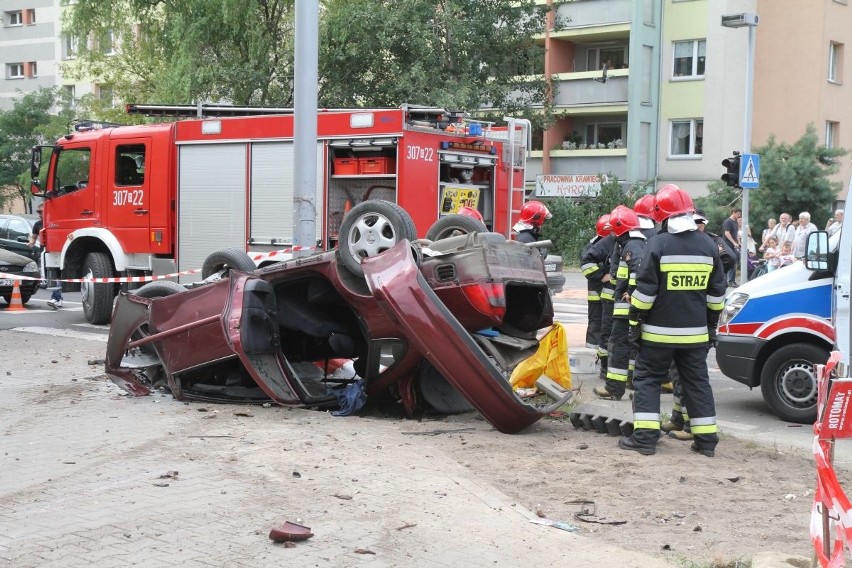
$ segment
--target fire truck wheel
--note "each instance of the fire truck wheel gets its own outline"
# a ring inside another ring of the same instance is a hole
[[[829,352],[820,346],[804,343],[785,345],[774,352],[767,360],[761,373],[761,391],[765,402],[778,417],[785,421],[804,424],[813,423],[816,418],[817,392],[816,364],[823,364],[828,360]]]
[[[416,229],[410,215],[395,203],[382,200],[368,200],[358,204],[347,213],[342,222],[339,233],[340,239],[337,251],[338,260],[348,271],[357,276],[364,276],[360,265],[363,258],[373,257],[392,247],[405,238],[410,241],[416,240]]]
[[[81,296],[85,318],[90,324],[105,324],[110,322],[115,286],[110,283],[103,283],[95,284],[88,281],[81,284]],[[96,278],[108,278],[113,276],[113,266],[108,254],[100,252],[92,252],[85,257],[83,268],[83,277]]]
[[[202,267],[202,278],[205,279],[214,274],[226,268],[251,273],[256,269],[254,262],[243,250],[236,248],[226,248],[215,251],[206,257]]]

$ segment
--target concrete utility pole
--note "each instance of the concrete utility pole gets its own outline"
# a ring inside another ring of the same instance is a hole
[[[317,124],[318,40],[318,0],[297,0],[295,8],[296,24],[294,66],[294,176],[293,245],[308,248],[316,246]],[[294,257],[311,253],[306,251],[294,251]]]
[[[751,13],[740,13],[742,14],[723,15],[720,22],[723,27],[735,28],[748,27],[749,32],[745,84],[744,132],[742,154],[749,154],[751,150],[752,126],[753,94],[754,68],[755,34],[759,19],[758,15]],[[741,246],[748,244],[749,212],[749,189],[742,189],[743,194],[742,205],[742,237]],[[748,282],[748,272],[747,268],[748,252],[747,246],[742,246],[741,251],[741,283]]]

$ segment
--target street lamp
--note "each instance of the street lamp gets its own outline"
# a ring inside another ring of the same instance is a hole
[[[755,38],[755,29],[759,22],[759,15],[752,13],[739,13],[737,14],[722,15],[721,22],[722,27],[735,28],[748,27],[749,32],[745,84],[744,137],[742,153],[750,153],[751,147],[753,92]],[[741,244],[748,241],[749,211],[749,189],[743,189],[742,218],[742,231],[743,237]],[[748,257],[748,249],[741,251],[741,279],[744,284],[748,279],[747,261]]]

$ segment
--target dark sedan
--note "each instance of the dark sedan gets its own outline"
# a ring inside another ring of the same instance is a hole
[[[19,282],[22,303],[27,303],[30,298],[37,290],[39,279],[39,270],[36,262],[29,258],[0,248],[0,296],[10,305],[15,280]],[[32,278],[30,279],[16,278],[21,276]]]
[[[120,387],[141,396],[162,385],[178,399],[216,400],[273,400],[279,404],[319,408],[339,406],[341,389],[356,382],[370,396],[391,394],[413,413],[424,400],[439,410],[457,409],[459,397],[502,432],[516,433],[564,403],[570,395],[542,409],[528,404],[514,393],[507,379],[513,368],[537,349],[536,331],[552,324],[553,310],[539,251],[492,233],[462,235],[433,242],[411,243],[404,224],[395,224],[390,207],[375,215],[352,208],[362,218],[343,227],[358,227],[365,235],[350,234],[349,247],[281,263],[254,271],[244,260],[215,252],[207,266],[222,270],[207,276],[204,284],[188,289],[172,283],[153,283],[132,296],[122,294],[116,302],[106,356],[106,371]],[[361,255],[359,241],[376,228],[388,245],[371,255]],[[347,377],[331,372],[343,360],[352,361],[352,374]],[[355,271],[343,259],[349,255],[362,256]]]

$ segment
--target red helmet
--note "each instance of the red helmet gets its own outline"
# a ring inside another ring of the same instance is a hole
[[[631,230],[639,228],[640,224],[638,217],[633,210],[623,205],[618,205],[612,212],[609,219],[609,224],[615,237],[619,237]]]
[[[469,217],[471,217],[484,222],[484,218],[482,214],[476,209],[469,206],[462,206],[456,213],[462,215]]]
[[[655,196],[652,194],[646,194],[639,198],[634,204],[633,209],[636,214],[641,216],[653,219],[655,218]]]
[[[692,198],[683,190],[673,184],[666,184],[657,192],[655,206],[657,220],[661,222],[672,216],[690,213],[694,212],[694,204]]]
[[[609,235],[611,231],[611,228],[609,222],[610,218],[610,214],[604,214],[598,218],[596,225],[596,234],[600,237],[605,237]]]
[[[546,206],[541,201],[532,200],[525,203],[521,209],[519,222],[531,225],[534,227],[541,227],[546,219],[550,219],[552,215]]]

